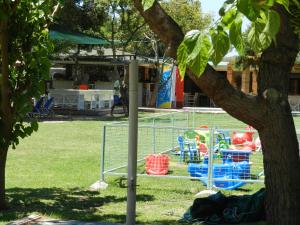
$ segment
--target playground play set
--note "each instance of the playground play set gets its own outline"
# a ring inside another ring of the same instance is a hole
[[[219,164],[213,164],[212,169],[213,185],[219,189],[230,190],[238,188],[246,184],[247,183],[242,180],[251,178],[250,169],[251,165],[250,160],[250,154],[260,148],[260,142],[258,137],[254,142],[253,137],[254,132],[253,128],[248,126],[246,132],[234,132],[230,138],[230,132],[226,130],[217,130],[215,133],[215,140],[210,140],[210,131],[207,126],[202,126],[194,130],[186,131],[183,135],[178,136],[179,152],[178,150],[175,154],[179,156],[179,163],[188,162],[187,170],[191,176],[197,178],[206,185],[208,181],[209,153],[210,142],[213,141],[213,159],[221,159]],[[150,175],[166,175],[168,172],[170,157],[165,154],[151,154],[146,157],[146,172]]]

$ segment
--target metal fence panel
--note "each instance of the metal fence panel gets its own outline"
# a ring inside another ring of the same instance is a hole
[[[168,178],[195,179],[199,180],[210,188],[215,187],[226,189],[235,188],[239,187],[247,183],[264,182],[263,176],[262,151],[248,151],[248,155],[240,149],[229,152],[226,142],[234,136],[234,133],[241,134],[248,131],[240,129],[247,126],[226,114],[219,114],[211,115],[207,121],[207,115],[195,112],[176,112],[152,117],[140,118],[138,130],[138,176],[154,176],[162,178]],[[113,175],[126,175],[127,171],[128,137],[128,123],[113,123],[105,126],[104,145],[104,154],[103,159],[104,165],[101,173]],[[257,138],[257,132],[252,133],[253,139]],[[182,147],[179,140],[181,136],[184,141]],[[233,126],[238,128],[234,130],[228,128]],[[226,134],[220,135],[221,131]],[[240,148],[244,148],[246,146],[240,146]],[[218,123],[218,127],[214,126]]]

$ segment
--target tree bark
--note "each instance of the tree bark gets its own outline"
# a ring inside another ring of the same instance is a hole
[[[289,16],[283,7],[277,5],[273,8],[281,15],[281,26],[276,38],[277,44],[270,47],[262,54],[258,76],[258,96],[249,96],[233,88],[226,79],[213,69],[211,66],[207,65],[205,72],[199,77],[189,74],[192,79],[203,91],[208,96],[219,106],[234,117],[254,127],[258,130],[261,140],[264,158],[265,182],[267,192],[266,201],[267,223],[271,225],[300,225],[300,167],[299,148],[294,124],[288,100],[288,76],[294,63],[296,56],[299,51],[299,40],[289,25]],[[135,5],[151,28],[169,48],[168,52],[171,57],[176,58],[176,52],[179,45],[183,38],[183,34],[178,26],[164,11],[157,2],[149,9],[145,13],[140,0],[134,0]]]
[[[0,116],[1,120],[0,135],[0,210],[4,209],[6,208],[5,195],[5,168],[8,148],[10,144],[11,139],[12,125],[12,110],[10,102],[11,91],[9,81],[9,62],[8,45],[9,41],[8,28],[8,21],[3,19],[0,23],[0,34],[1,56],[1,69],[0,92],[1,90],[0,99]],[[4,8],[6,6],[4,3]]]
[[[262,142],[264,157],[265,183],[267,192],[266,205],[268,224],[283,225],[296,225],[300,224],[300,169],[299,146],[294,123],[288,99],[288,90],[289,74],[291,70],[298,52],[298,46],[299,40],[293,31],[289,24],[289,19],[283,8],[278,6],[274,9],[281,15],[281,27],[280,31],[277,35],[277,44],[270,47],[262,54],[259,67],[258,80],[258,94],[266,106],[265,123],[264,127],[258,131]]]
[[[7,209],[7,205],[5,196],[5,171],[7,155],[7,150],[9,149],[0,149],[0,211],[3,210]]]
[[[266,201],[266,208],[268,224],[281,225],[295,225],[300,224],[300,173],[299,148],[293,119],[287,96],[287,85],[283,85],[289,80],[287,75],[292,67],[283,63],[277,65],[264,62],[260,64],[259,79],[259,87],[265,86],[268,89],[260,89],[259,94],[265,99],[266,109],[264,127],[258,130],[263,148],[265,177],[265,183],[267,192]],[[268,54],[264,54],[262,59],[268,58],[273,54],[268,52]],[[281,80],[282,87],[278,86],[279,82],[274,82],[275,79]],[[274,59],[277,55],[273,53]],[[287,57],[286,53],[283,57]]]

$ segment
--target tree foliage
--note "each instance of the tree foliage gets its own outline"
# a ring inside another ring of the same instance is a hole
[[[84,0],[86,1],[78,0],[64,0],[63,5],[60,10],[56,15],[53,21],[63,28],[67,30],[71,30],[76,31],[85,32],[89,30],[94,30],[101,26],[108,16],[108,12],[105,11],[104,8],[90,0]]]
[[[1,95],[1,101],[4,98],[9,98],[10,106],[5,106],[1,105],[0,112],[0,122],[2,128],[6,118],[3,115],[4,107],[9,107],[12,119],[12,132],[9,139],[0,138],[0,144],[1,148],[5,148],[10,145],[18,144],[19,139],[29,135],[35,130],[37,130],[37,122],[24,123],[24,117],[32,108],[31,97],[37,97],[44,92],[44,80],[48,78],[50,63],[48,58],[48,54],[52,47],[48,39],[48,31],[47,27],[51,20],[51,16],[53,1],[41,1],[35,0],[33,1],[21,1],[17,6],[17,1],[5,1],[1,3],[0,10],[1,20],[7,22],[7,30],[3,30],[2,36],[6,31],[9,38],[8,47],[8,54],[9,80],[8,84],[9,96]],[[6,88],[2,82],[0,89]],[[3,57],[1,57],[0,62],[3,63]],[[1,81],[4,75],[2,71]],[[1,44],[1,51],[4,47]],[[1,137],[4,134],[0,133]],[[0,129],[0,132],[4,130]]]
[[[169,15],[172,15],[172,17],[177,23],[180,26],[184,33],[186,33],[189,31],[197,29],[198,30],[204,30],[210,27],[212,19],[210,14],[206,14],[202,13],[202,11],[201,4],[199,0],[172,0],[170,1],[162,2],[162,5],[166,11]]]
[[[93,1],[89,0],[65,0],[62,8],[55,18],[55,23],[66,29],[80,31],[90,35],[100,37],[110,41],[112,49],[119,48],[123,48],[123,50],[136,53],[140,55],[151,56],[156,56],[153,50],[157,44],[157,54],[161,57],[164,53],[166,48],[153,33],[135,8],[132,0],[97,0]],[[202,14],[200,0],[172,0],[163,2],[166,11],[174,16],[178,22],[182,27],[184,31],[195,29],[203,30],[209,26],[211,21],[211,16]],[[65,49],[64,46],[68,48],[68,43],[54,43],[60,49]],[[145,1],[145,5],[150,2]]]
[[[34,121],[29,123],[24,120],[25,116],[32,108],[32,97],[39,98],[44,91],[44,80],[49,78],[49,70],[50,66],[49,57],[49,52],[53,48],[48,39],[48,26],[52,20],[54,1],[26,0],[19,1],[3,0],[0,3],[0,51],[1,55],[0,60],[1,69],[0,76],[0,209],[5,208],[5,168],[7,152],[10,146],[14,147],[19,143],[19,139],[29,136],[38,129],[38,124]]]
[[[244,42],[241,29],[244,17],[251,21],[251,26],[247,38],[252,48],[256,53],[261,52],[271,45],[272,41],[276,44],[276,35],[280,26],[280,17],[277,12],[273,8],[275,3],[283,5],[294,17],[293,23],[296,29],[295,30],[299,32],[299,17],[300,5],[297,1],[279,0],[251,1],[253,0],[226,0],[219,11],[220,18],[211,30],[203,35],[210,35],[211,48],[209,52],[205,51],[201,52],[203,62],[196,69],[193,65],[197,62],[185,56],[192,53],[192,51],[183,51],[186,47],[186,43],[190,41],[194,43],[194,48],[200,49],[204,48],[205,49],[207,45],[207,41],[201,41],[202,35],[200,35],[196,32],[192,35],[188,32],[178,51],[178,57],[180,69],[184,76],[185,67],[187,66],[193,69],[194,73],[200,76],[204,70],[208,60],[211,60],[216,66],[227,53],[232,44],[237,50],[239,54],[243,55],[245,50]],[[149,5],[155,2],[151,0],[144,0],[145,10],[150,9]],[[290,7],[291,3],[294,7]],[[194,40],[199,39],[199,42]],[[289,10],[291,8],[294,10]]]

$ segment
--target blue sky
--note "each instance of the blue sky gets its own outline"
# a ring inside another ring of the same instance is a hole
[[[222,5],[224,1],[222,0],[201,0],[202,12],[207,13],[212,13],[212,14],[216,20],[217,17],[218,19],[218,12]]]
[[[201,0],[200,3],[201,1],[202,12],[205,13],[211,13],[216,21],[219,17],[219,13],[218,15],[219,10],[223,4],[225,0]],[[244,31],[249,24],[249,21],[246,19],[244,19],[242,28]]]
[[[214,19],[215,20],[217,20],[219,17],[219,13],[218,15],[219,10],[222,6],[225,0],[201,0],[201,9],[203,13],[208,13],[212,15]],[[245,30],[249,23],[245,18],[243,21],[242,30]],[[237,53],[235,49],[232,50],[232,51],[227,54],[227,56],[237,55]]]

